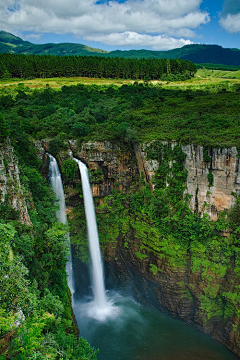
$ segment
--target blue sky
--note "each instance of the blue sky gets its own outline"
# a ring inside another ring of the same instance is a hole
[[[1,0],[0,6],[1,30],[8,31],[33,43],[62,42],[71,42],[84,44],[106,50],[123,49],[138,49],[167,50],[193,43],[216,44],[226,47],[240,48],[240,0],[116,0],[110,1],[98,0]]]

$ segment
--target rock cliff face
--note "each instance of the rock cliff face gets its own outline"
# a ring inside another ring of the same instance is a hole
[[[14,155],[12,146],[8,143],[3,143],[5,144],[0,144],[0,202],[5,203],[10,205],[14,210],[19,211],[19,215],[21,222],[27,225],[31,225],[31,221],[28,212],[22,188],[20,183],[18,163],[16,158]]]
[[[185,167],[188,171],[187,184],[187,192],[191,195],[190,204],[191,210],[201,214],[205,212],[209,214],[211,219],[216,221],[220,212],[230,209],[233,206],[235,199],[231,192],[239,193],[240,187],[239,159],[237,150],[235,147],[227,149],[216,149],[206,150],[206,153],[204,157],[204,148],[200,146],[187,145],[189,146],[182,146],[182,150],[187,156],[185,162]],[[139,147],[136,151],[136,156],[138,160],[138,167],[140,171],[144,171],[145,179],[151,183],[156,171],[158,167],[157,161],[153,160],[147,160],[145,149],[145,145],[141,148]],[[213,176],[213,184],[209,184],[208,175],[211,172]]]
[[[136,254],[140,251],[143,239],[136,237],[133,228],[129,233],[118,235],[114,244],[110,243],[105,246],[104,256],[119,284],[130,284],[135,296],[150,303],[159,308],[198,327],[207,333],[211,334],[219,341],[235,353],[240,356],[240,326],[239,319],[234,313],[224,317],[222,313],[218,313],[225,305],[218,305],[216,298],[218,293],[234,293],[240,285],[240,280],[234,271],[234,267],[230,260],[227,270],[223,273],[210,270],[206,272],[200,267],[193,269],[194,255],[188,250],[177,250],[181,259],[181,265],[173,265],[167,256],[160,251],[155,251],[150,247],[143,250],[144,258],[140,259]],[[191,196],[190,205],[191,210],[202,215],[204,211],[209,214],[212,220],[217,220],[219,213],[232,207],[234,203],[232,192],[238,193],[240,188],[239,161],[236,148],[226,149],[214,149],[207,151],[203,147],[190,145],[181,147],[186,156],[185,167],[188,171],[187,184],[187,191]],[[86,163],[92,174],[92,186],[93,196],[99,198],[99,203],[117,187],[126,192],[136,184],[135,180],[143,173],[145,179],[149,184],[151,191],[154,192],[154,177],[159,165],[155,160],[147,159],[146,147],[137,146],[134,152],[123,152],[117,147],[107,142],[95,142],[84,144],[80,150],[75,142],[70,140],[70,147],[73,152],[74,156]],[[79,174],[74,183],[65,185],[69,214],[72,207],[76,206],[81,202],[75,188],[79,181]],[[61,154],[61,159],[68,157],[69,153]],[[208,308],[215,309],[212,314]],[[157,271],[153,271],[153,266],[157,267]],[[126,236],[129,240],[126,247]],[[212,290],[213,296],[209,295]],[[207,176],[211,173],[212,177]]]
[[[134,156],[129,152],[124,152],[118,147],[108,142],[90,142],[83,144],[81,150],[78,150],[74,141],[70,141],[70,146],[73,152],[74,156],[85,162],[90,170],[91,174],[92,192],[94,197],[103,197],[109,195],[116,184],[120,190],[126,193],[133,184],[133,179],[138,173]]]

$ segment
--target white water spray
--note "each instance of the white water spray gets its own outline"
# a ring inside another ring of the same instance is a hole
[[[93,280],[94,302],[88,305],[88,309],[87,312],[89,316],[101,321],[105,320],[108,317],[115,317],[118,313],[118,309],[112,305],[112,301],[107,301],[106,292],[105,293],[103,270],[99,241],[96,219],[92,194],[90,185],[89,180],[87,167],[80,160],[74,159],[78,164],[81,176],[83,192],[84,200],[84,204],[87,223],[89,245],[92,264]]]
[[[56,160],[52,155],[48,154],[50,161],[49,167],[50,173],[50,178],[52,187],[56,195],[57,200],[59,200],[60,209],[56,212],[57,219],[62,223],[67,225],[68,224],[67,220],[66,209],[65,200],[62,182],[61,175],[58,165]],[[66,269],[68,276],[68,285],[70,289],[72,296],[74,292],[73,282],[72,261],[69,232],[67,232],[67,240],[69,245],[70,253],[67,264]]]

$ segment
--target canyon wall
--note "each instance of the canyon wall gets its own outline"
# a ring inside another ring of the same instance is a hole
[[[240,322],[237,313],[240,309],[236,309],[232,304],[236,303],[238,308],[238,302],[229,301],[230,297],[237,299],[240,285],[240,279],[236,270],[236,257],[231,255],[227,258],[223,258],[220,247],[225,240],[216,241],[209,245],[210,249],[199,241],[199,248],[184,248],[168,241],[167,249],[160,243],[165,240],[159,237],[159,247],[154,246],[153,237],[158,235],[151,233],[151,223],[148,227],[149,233],[144,241],[137,229],[139,219],[129,227],[127,231],[117,232],[115,240],[108,243],[102,244],[103,254],[117,282],[121,285],[127,284],[137,298],[190,323],[207,333],[211,334],[219,341],[240,357]],[[186,156],[184,166],[188,172],[186,184],[186,190],[191,196],[189,205],[192,211],[202,216],[204,212],[208,213],[215,222],[222,211],[227,211],[234,205],[235,199],[231,192],[239,193],[240,186],[239,169],[239,160],[236,148],[207,150],[200,146],[189,145],[181,147]],[[147,157],[146,146],[135,146],[134,151],[123,151],[118,147],[106,142],[88,142],[79,148],[76,141],[70,141],[69,146],[75,157],[86,163],[91,171],[91,179],[93,195],[97,200],[99,205],[104,202],[104,198],[112,193],[113,189],[118,189],[127,194],[130,189],[136,187],[141,174],[149,185],[151,192],[154,193],[154,178],[159,166],[158,162]],[[80,183],[79,173],[71,183],[65,181],[65,192],[69,216],[74,217],[73,208],[81,204],[78,187]],[[68,150],[59,154],[59,163],[71,155]],[[210,183],[208,173],[213,174]],[[40,156],[44,156],[44,152],[39,152]],[[226,242],[230,234],[226,233]],[[140,220],[139,227],[143,226]],[[177,144],[173,143],[172,148]]]

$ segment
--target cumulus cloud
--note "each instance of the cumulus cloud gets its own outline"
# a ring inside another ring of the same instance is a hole
[[[106,35],[98,35],[98,34],[84,37],[88,40],[92,40],[97,41],[104,43],[108,45],[122,46],[135,47],[133,46],[144,47],[150,47],[154,50],[168,50],[188,45],[193,43],[190,40],[178,39],[164,35],[151,36],[146,34],[138,34],[140,33],[126,31],[122,33],[114,33]]]
[[[219,22],[220,22],[220,24],[227,32],[231,33],[235,33],[240,32],[240,13],[239,13],[235,15],[228,14],[226,17],[222,17]]]
[[[240,0],[225,0],[223,7],[222,13],[221,13],[219,22],[222,27],[228,32],[231,33],[235,33],[240,32]]]
[[[43,34],[29,34],[25,35],[24,39],[26,40],[33,39],[37,41],[39,41],[41,39],[42,35]]]
[[[72,33],[77,37],[83,37],[90,39],[95,40],[101,37],[107,41],[118,33],[122,40],[129,41],[129,35],[126,36],[127,33],[139,33],[138,36],[134,36],[137,45],[143,34],[151,34],[152,42],[158,41],[160,45],[160,38],[156,39],[152,34],[156,34],[161,37],[162,43],[168,38],[170,46],[173,41],[179,44],[183,42],[183,39],[172,39],[173,36],[180,38],[184,37],[191,38],[195,36],[195,29],[201,25],[210,22],[209,14],[200,10],[201,0],[128,0],[123,3],[114,0],[107,3],[98,4],[95,0],[40,0],[1,0],[0,11],[1,23],[5,30],[10,31],[28,31],[34,33],[43,33],[52,32],[60,34]],[[94,39],[94,34],[98,35]],[[162,38],[159,34],[163,34]]]

